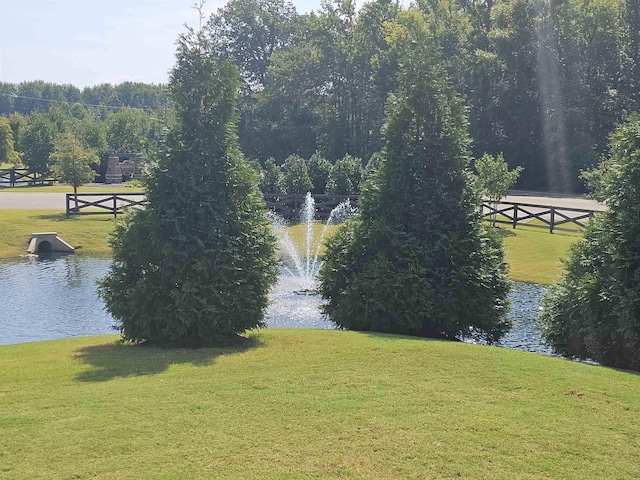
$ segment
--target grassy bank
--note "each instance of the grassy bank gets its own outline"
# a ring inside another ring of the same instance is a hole
[[[113,228],[113,218],[107,215],[73,217],[69,219],[55,210],[0,210],[0,231],[4,232],[0,237],[0,258],[9,258],[24,255],[31,233],[41,231],[57,231],[61,237],[74,246],[81,247],[77,253],[84,255],[108,255],[110,251],[107,241],[109,234]],[[510,266],[510,273],[512,280],[544,284],[553,283],[562,272],[561,258],[565,257],[570,245],[580,238],[578,234],[557,233],[551,234],[541,229],[520,227],[516,230],[504,229],[507,260]],[[304,225],[298,225],[290,228],[290,236],[298,245],[303,246],[306,233]],[[324,225],[319,223],[314,226],[315,237],[319,238]],[[327,235],[331,234],[335,227],[329,227]],[[312,252],[316,251],[317,243],[312,245]]]
[[[111,337],[94,337],[0,347],[0,477],[6,479],[108,478],[112,479],[253,478],[490,478],[494,479],[573,478],[637,478],[640,425],[640,380],[637,375],[522,352],[473,345],[339,331],[273,330],[252,334],[244,349],[161,350],[120,345]]]
[[[25,254],[31,233],[53,231],[58,232],[60,237],[75,247],[79,247],[76,254],[98,256],[111,254],[107,241],[108,237],[113,228],[113,217],[106,215],[75,217],[68,218],[57,210],[0,210],[0,258],[10,258]]]

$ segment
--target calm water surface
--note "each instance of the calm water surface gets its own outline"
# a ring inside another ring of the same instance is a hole
[[[61,338],[116,333],[113,328],[114,320],[106,310],[96,291],[96,279],[106,275],[111,260],[71,256],[46,257],[30,257],[14,261],[0,262],[0,345]],[[316,296],[299,295],[293,292],[299,288],[295,279],[284,273],[270,295],[271,303],[266,316],[268,326],[272,328],[300,328],[333,329],[335,324],[323,319],[319,311],[320,299]],[[543,341],[533,325],[544,290],[541,286],[526,284],[515,284],[516,289],[511,293],[512,309],[510,316],[514,321],[514,328],[501,342],[504,347],[549,354],[551,350]]]

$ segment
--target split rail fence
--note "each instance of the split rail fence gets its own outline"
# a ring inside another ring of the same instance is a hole
[[[551,234],[555,231],[580,231],[585,228],[589,220],[593,217],[595,210],[526,203],[501,201],[496,205],[485,201],[482,206],[484,218],[489,218],[496,213],[496,223],[511,225],[514,229],[519,225],[548,229]],[[76,195],[69,193],[66,197],[66,217],[74,215],[88,215],[109,214],[115,217],[131,207],[141,208],[147,203],[143,193],[120,194],[104,193],[80,193]],[[305,200],[305,195],[277,194],[265,194],[266,208],[289,220],[298,219]],[[357,206],[359,195],[314,195],[315,207],[315,218],[319,220],[327,220],[332,210],[339,204],[348,199],[353,206]]]
[[[144,206],[147,202],[144,193],[119,194],[103,193],[79,193],[76,195],[69,192],[66,196],[66,214],[67,218],[73,215],[89,215],[110,214],[116,217],[124,212],[126,208]]]
[[[54,180],[51,176],[34,173],[30,173],[27,169],[19,168],[13,168],[9,169],[0,169],[0,186],[12,187],[26,185],[44,184],[46,183],[51,184]]]
[[[519,225],[525,224],[530,227],[545,228],[552,234],[554,230],[563,231],[582,231],[594,214],[595,210],[515,202],[501,201],[495,205],[486,201],[483,204],[483,217],[488,218],[495,214],[497,223],[511,225],[514,229]]]

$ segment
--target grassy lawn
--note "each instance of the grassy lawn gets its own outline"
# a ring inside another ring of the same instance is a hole
[[[566,257],[571,245],[581,238],[581,234],[577,233],[557,232],[550,234],[547,230],[523,226],[519,226],[517,229],[503,228],[506,258],[510,268],[510,276],[512,280],[532,283],[549,284],[555,282],[564,269],[560,259]]]
[[[19,186],[7,188],[0,188],[0,195],[2,192],[21,193],[73,193],[73,187],[62,184],[57,184],[49,186]],[[143,187],[137,187],[115,186],[103,185],[98,186],[82,186],[78,188],[78,193],[143,193]]]
[[[0,258],[10,258],[25,254],[31,233],[37,232],[56,231],[60,237],[75,247],[82,247],[75,252],[78,254],[98,256],[110,254],[110,248],[107,243],[108,236],[113,228],[113,217],[109,215],[99,215],[68,218],[57,210],[9,210],[0,210]]]
[[[25,254],[28,240],[32,232],[45,231],[55,231],[74,247],[81,246],[77,253],[85,255],[107,255],[111,252],[106,240],[113,227],[113,218],[108,215],[102,215],[67,218],[56,210],[0,210],[0,231],[4,232],[0,237],[0,258],[10,258]],[[565,257],[570,245],[580,238],[579,234],[557,232],[553,234],[541,229],[523,227],[514,230],[504,227],[507,260],[510,266],[510,273],[512,280],[544,284],[553,283],[562,272],[561,258]],[[295,225],[288,230],[292,239],[303,252],[306,235],[306,225]],[[324,226],[317,222],[314,226],[314,238],[319,239]],[[337,228],[330,226],[325,235],[325,239]],[[314,243],[311,252],[315,253],[318,243]]]
[[[640,441],[640,379],[638,375],[517,351],[457,343],[340,331],[273,330],[250,334],[246,347],[225,349],[167,350],[119,345],[113,337],[92,337],[0,347],[0,479],[107,478],[111,479],[286,478],[457,478],[534,479],[637,478]]]

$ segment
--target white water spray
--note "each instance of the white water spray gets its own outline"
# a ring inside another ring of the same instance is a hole
[[[305,255],[301,256],[298,249],[288,233],[288,222],[273,212],[269,212],[268,216],[271,220],[275,234],[278,238],[282,252],[286,257],[287,263],[284,268],[288,273],[296,278],[300,286],[301,292],[310,292],[314,290],[316,277],[321,266],[319,259],[320,249],[329,226],[342,222],[355,212],[355,208],[347,200],[339,204],[331,211],[318,239],[314,239],[315,207],[315,202],[311,194],[307,193],[304,204],[300,212],[300,219],[305,227]],[[318,245],[312,254],[314,242]]]

